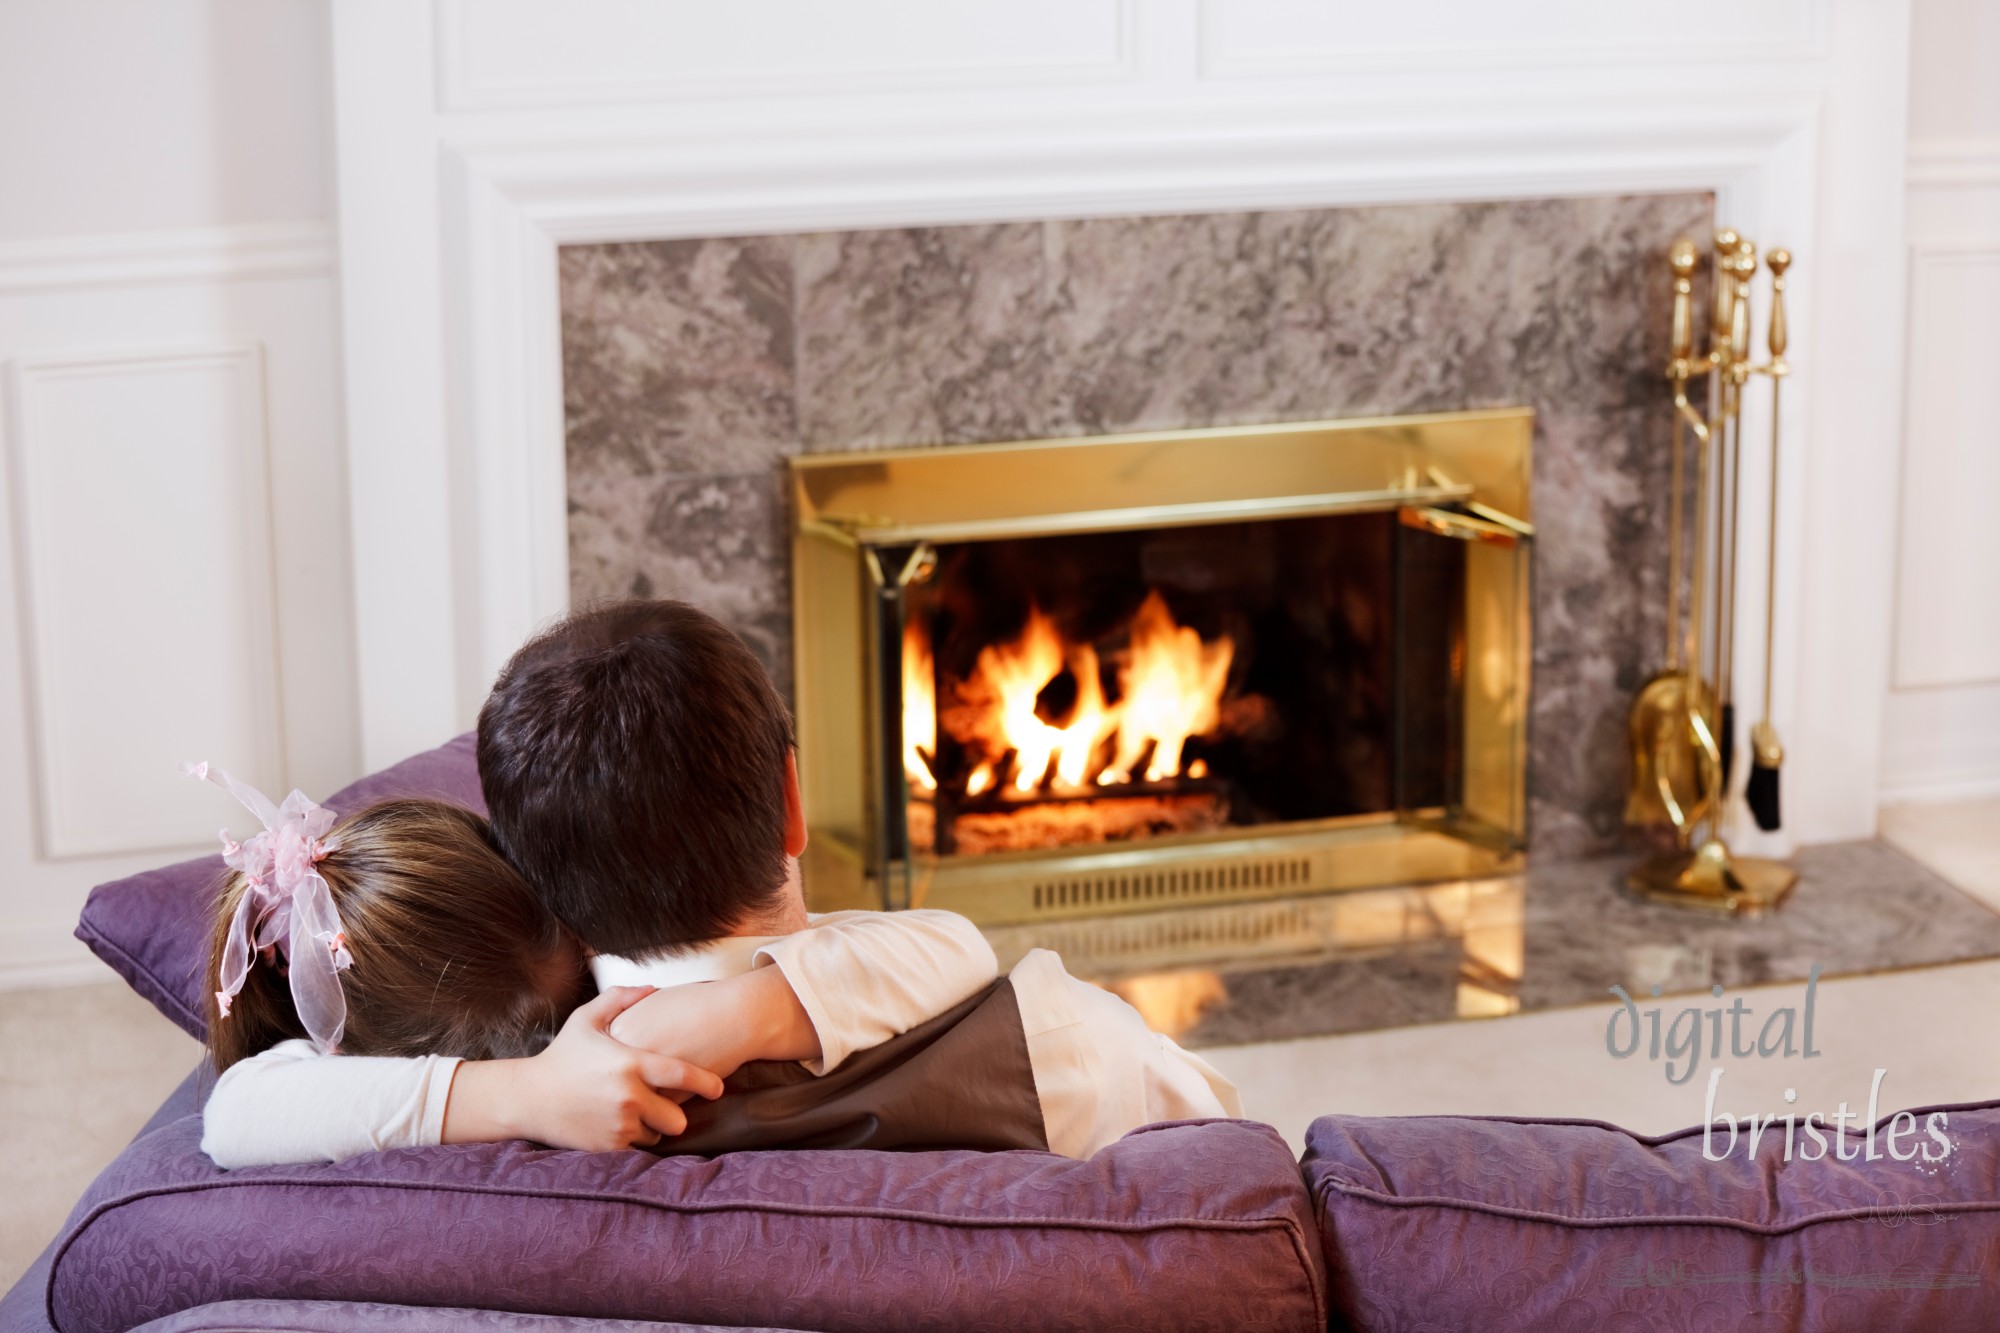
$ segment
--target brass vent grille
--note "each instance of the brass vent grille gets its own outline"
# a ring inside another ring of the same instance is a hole
[[[1278,856],[1212,865],[1109,871],[1038,880],[1032,886],[1031,902],[1036,911],[1070,912],[1080,908],[1115,910],[1120,907],[1173,904],[1310,888],[1313,880],[1313,858],[1302,856]]]
[[[1460,947],[1478,939],[1489,951],[1497,934],[1518,941],[1523,892],[1518,878],[1495,878],[1352,894],[1206,902],[1167,907],[1158,911],[1112,914],[987,927],[985,932],[1005,973],[1034,947],[1060,953],[1072,975],[1098,981],[1169,969],[1226,967],[1247,962],[1306,961],[1432,946]],[[1518,975],[1519,960],[1496,966],[1510,976]]]

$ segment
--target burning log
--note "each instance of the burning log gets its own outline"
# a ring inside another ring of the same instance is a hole
[[[1224,792],[1200,790],[1135,796],[1094,794],[1074,799],[1021,804],[1014,807],[960,812],[952,824],[958,854],[971,855],[1086,845],[1219,830],[1229,826],[1229,800]],[[936,833],[935,807],[928,801],[912,801],[907,809],[910,845],[919,852],[933,851]]]

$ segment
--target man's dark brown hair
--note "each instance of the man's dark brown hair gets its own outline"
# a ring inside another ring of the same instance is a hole
[[[552,911],[593,950],[630,957],[655,956],[723,935],[775,904],[786,880],[786,763],[794,742],[790,717],[760,662],[734,633],[697,608],[669,600],[639,600],[599,605],[574,613],[521,648],[503,669],[478,721],[477,758],[482,787],[499,845]]]

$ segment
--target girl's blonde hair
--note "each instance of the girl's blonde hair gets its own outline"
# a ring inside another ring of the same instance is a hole
[[[495,847],[488,822],[465,808],[434,800],[398,799],[373,805],[341,823],[331,834],[338,847],[317,863],[341,918],[353,966],[338,974],[347,1004],[343,1054],[394,1056],[438,1054],[477,1058],[523,1057],[541,1049],[588,990],[583,951]],[[208,967],[208,1045],[218,1072],[285,1039],[305,1037],[278,958],[256,960],[225,1018],[215,996],[232,915],[248,884],[240,872],[231,872],[218,899]]]

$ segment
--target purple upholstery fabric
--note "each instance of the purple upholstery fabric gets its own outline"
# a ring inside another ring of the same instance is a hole
[[[46,1294],[48,1271],[58,1242],[53,1239],[47,1249],[0,1299],[0,1333],[53,1333],[47,1321]],[[134,1139],[142,1137],[167,1124],[198,1113],[213,1086],[214,1076],[205,1059],[165,1100]]]
[[[451,1333],[703,1333],[721,1326],[510,1313],[490,1310],[340,1302],[262,1300],[238,1300],[207,1305],[146,1323],[133,1333],[425,1333],[434,1329]],[[781,1330],[737,1329],[731,1333],[785,1333]]]
[[[1068,1328],[1314,1330],[1326,1327],[1324,1276],[1309,1204],[1290,1150],[1270,1128],[1231,1120],[1143,1128],[1084,1163],[1033,1151],[990,1153],[766,1152],[664,1159],[640,1152],[588,1155],[506,1144],[398,1150],[327,1166],[220,1171],[198,1151],[199,1120],[171,1123],[133,1144],[86,1192],[55,1251],[47,1289],[49,1320],[62,1333],[107,1333],[209,1303],[248,1298],[476,1307],[549,1314],[839,1330]]]
[[[1741,1144],[1721,1161],[1704,1160],[1700,1128],[1652,1139],[1596,1122],[1445,1118],[1323,1118],[1312,1124],[1303,1166],[1318,1212],[1336,1328],[1343,1317],[1359,1330],[1827,1330],[1920,1329],[1933,1333],[2000,1327],[2000,1103],[1947,1107],[1953,1152],[1941,1163],[1783,1159],[1782,1121],[1751,1160]]]
[[[75,935],[170,1020],[199,1040],[205,1039],[205,983],[201,977],[211,929],[210,907],[225,868],[219,854],[142,873],[94,888],[86,903]],[[435,796],[484,811],[470,733],[356,782],[321,802],[343,816],[391,796]]]

